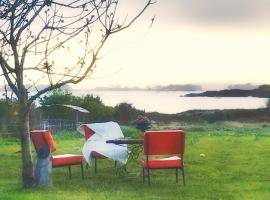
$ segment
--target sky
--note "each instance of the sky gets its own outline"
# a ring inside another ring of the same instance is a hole
[[[73,88],[78,88],[102,86],[127,86],[125,87],[137,86],[142,87],[155,85],[178,84],[200,84],[207,88],[218,88],[231,84],[243,84],[247,83],[258,84],[269,84],[270,61],[269,57],[270,47],[270,1],[266,0],[177,0],[159,0],[157,3],[149,8],[144,15],[132,28],[125,32],[113,37],[103,52],[104,56],[100,61],[91,79],[84,81]],[[133,1],[123,10],[131,13],[136,7],[140,6],[141,0]],[[155,18],[154,24],[149,28],[151,20],[154,15]]]
[[[264,84],[269,84],[270,61],[269,57],[270,47],[270,0],[158,0],[155,4],[148,8],[141,18],[130,28],[118,34],[112,36],[101,53],[101,59],[97,62],[97,67],[91,77],[76,85],[70,85],[76,89],[89,89],[97,87],[146,87],[158,85],[179,84],[200,84],[205,89],[222,89],[231,84],[244,84],[249,83],[257,85]],[[120,4],[119,15],[131,17],[138,9],[142,7],[145,0],[128,1],[120,0],[126,4]],[[71,57],[60,55],[62,61],[70,62]],[[154,24],[150,23],[155,16]]]

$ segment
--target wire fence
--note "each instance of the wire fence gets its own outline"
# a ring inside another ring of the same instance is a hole
[[[53,132],[62,131],[66,130],[73,131],[77,130],[77,128],[80,124],[87,123],[85,122],[79,122],[75,120],[59,119],[44,119],[39,122],[34,122],[30,121],[30,130],[49,130]],[[18,122],[9,122],[5,121],[5,123],[1,123],[0,130],[0,135],[19,135],[18,130],[19,130],[19,126]]]
[[[40,122],[39,129],[48,130],[56,131],[69,130],[76,130],[79,125],[85,123],[83,122],[78,122],[75,120],[57,119],[45,119]]]

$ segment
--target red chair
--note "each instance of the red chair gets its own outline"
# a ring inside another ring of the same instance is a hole
[[[178,170],[182,171],[183,180],[183,184],[185,185],[184,166],[184,160],[183,153],[184,155],[185,137],[185,133],[180,130],[171,130],[167,131],[149,131],[145,132],[144,139],[144,159],[141,160],[141,165],[143,169],[143,182],[145,182],[145,175],[148,179],[148,185],[150,185],[150,169],[176,169],[176,182],[178,182]]]
[[[83,167],[84,159],[82,155],[74,154],[65,154],[61,155],[58,155],[52,156],[52,166],[53,168],[60,167],[68,166],[69,172],[69,178],[71,178],[71,166],[74,165],[80,165],[81,167],[81,175],[83,180],[84,178],[84,174]],[[30,135],[35,148],[36,152],[38,152],[38,149],[45,145],[50,147],[52,153],[56,151],[56,146],[54,142],[53,138],[49,130],[35,130],[33,132],[32,130]]]
[[[97,159],[107,159],[107,157],[95,151],[92,151],[91,154],[91,156],[94,160],[94,170],[96,174],[97,172]],[[95,132],[87,126],[85,125],[81,126],[83,127],[85,140],[88,140],[91,136],[95,134]],[[117,164],[117,163],[115,160],[115,168]]]

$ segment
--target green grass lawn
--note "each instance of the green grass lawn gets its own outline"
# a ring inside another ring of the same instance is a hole
[[[141,170],[138,160],[135,160],[128,165],[128,171],[127,175],[117,174],[114,168],[114,162],[109,160],[99,160],[98,165],[98,173],[94,175],[93,165],[85,171],[85,180],[81,179],[79,166],[72,167],[72,179],[69,181],[67,168],[55,168],[52,173],[53,187],[45,189],[40,188],[26,189],[21,189],[20,171],[21,159],[19,140],[14,137],[0,137],[0,200],[22,200],[26,199],[43,200],[53,199],[60,200],[67,200],[80,199],[84,200],[109,199],[121,200],[134,199],[145,199],[149,200],[160,199],[211,199],[215,200],[222,199],[249,199],[265,200],[270,199],[270,124],[244,124],[228,122],[223,123],[191,125],[189,124],[174,124],[174,127],[184,129],[187,134],[185,161],[186,186],[183,185],[180,177],[179,184],[175,183],[175,170],[156,170],[151,172],[151,186],[142,183]],[[80,153],[84,140],[82,136],[76,132],[70,133],[65,132],[54,135],[58,149],[57,153]],[[125,135],[139,136],[142,134],[129,127],[122,127]],[[163,129],[172,128],[168,126],[157,127]]]

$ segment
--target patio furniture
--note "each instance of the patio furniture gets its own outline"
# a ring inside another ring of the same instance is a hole
[[[95,151],[92,151],[91,154],[91,156],[94,160],[94,172],[97,173],[97,159],[107,159],[107,157]],[[95,132],[92,130],[86,125],[82,125],[82,127],[84,131],[84,135],[86,142]],[[115,167],[116,165],[116,160],[115,162]],[[88,168],[88,163],[87,166]]]
[[[52,155],[51,158],[52,164],[52,168],[60,167],[64,167],[67,166],[69,170],[69,178],[71,178],[71,166],[74,165],[80,165],[81,167],[81,175],[83,180],[84,178],[84,174],[83,167],[84,159],[82,155],[74,154],[63,154],[61,155]],[[53,139],[52,135],[51,135],[50,131],[46,130],[33,130],[30,135],[36,151],[38,153],[44,146],[50,148],[50,153],[52,153],[56,151],[56,146]]]
[[[125,165],[125,171],[126,169],[126,165],[131,161],[137,160],[141,154],[142,150],[142,146],[144,142],[144,139],[142,138],[132,138],[127,137],[123,138],[119,138],[105,141],[107,142],[105,143],[111,143],[119,145],[125,144],[129,145],[129,152],[128,159]]]
[[[148,185],[150,185],[150,170],[155,169],[176,169],[176,182],[178,182],[178,170],[182,170],[183,183],[185,186],[184,165],[184,159],[183,155],[184,153],[185,139],[185,135],[184,131],[180,130],[168,130],[166,131],[149,131],[145,132],[144,139],[144,157],[141,161],[141,165],[143,169],[143,182],[145,182],[146,175],[148,179]]]
[[[144,140],[143,138],[115,138],[117,139],[107,140],[106,143],[121,144],[143,144]]]
[[[94,163],[95,173],[97,172],[97,159],[104,159],[108,158],[115,161],[115,168],[117,161],[125,164],[127,161],[128,153],[126,145],[118,145],[110,143],[106,143],[107,140],[115,139],[120,137],[124,137],[120,127],[116,122],[104,122],[106,123],[101,123],[83,124],[78,127],[78,131],[80,131],[84,136],[86,140],[82,150],[85,160],[90,164],[91,160],[94,159]]]

